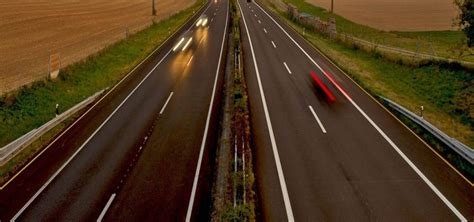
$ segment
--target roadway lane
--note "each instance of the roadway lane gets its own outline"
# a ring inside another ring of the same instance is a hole
[[[182,79],[174,88],[174,94],[165,111],[158,119],[157,126],[144,149],[145,150],[108,214],[107,221],[184,221],[188,213],[187,209],[190,203],[190,196],[199,152],[201,148],[208,111],[213,91],[214,80],[218,81],[219,85],[216,90],[218,94],[221,90],[223,63],[221,63],[226,41],[225,39],[228,13],[228,0],[221,0],[209,9],[206,13],[212,21],[208,29],[197,34],[202,35],[203,40],[193,53],[193,58],[189,65],[182,73]],[[214,148],[216,144],[216,126],[211,129],[212,135],[208,137],[208,141],[205,145],[203,164],[199,178],[199,189],[194,203],[193,220],[204,221],[210,221],[211,191],[213,174]],[[216,94],[214,112],[218,111],[220,96]],[[217,118],[213,118],[210,125],[217,126]]]
[[[262,220],[268,221],[301,220],[305,221],[324,220],[339,220],[362,221],[373,220],[420,221],[452,221],[463,217],[472,218],[474,195],[471,185],[467,183],[417,138],[359,88],[349,79],[293,31],[282,24],[283,30],[254,3],[239,0],[243,15],[245,69],[249,86],[256,159],[256,171]],[[320,93],[315,91],[309,76],[309,71],[315,71],[323,81],[336,96],[335,104],[328,103]],[[329,73],[329,79],[316,65]],[[284,30],[293,38],[298,45],[282,31]],[[405,153],[409,158],[403,159],[401,152]],[[422,179],[425,174],[429,179]]]
[[[66,135],[69,139],[55,146],[69,148],[73,144],[78,148],[59,169],[52,170],[48,167],[51,176],[34,191],[26,190],[32,195],[20,210],[7,209],[5,215],[15,213],[14,219],[29,221],[36,220],[48,220],[81,221],[97,219],[113,192],[120,198],[121,186],[128,178],[123,176],[132,170],[137,159],[145,152],[152,152],[145,154],[152,156],[158,153],[174,152],[185,147],[172,165],[187,165],[185,168],[176,167],[175,176],[187,181],[187,186],[177,186],[176,192],[187,196],[169,200],[174,201],[189,202],[190,191],[195,188],[198,197],[203,196],[200,192],[209,193],[210,185],[202,182],[193,185],[197,164],[202,149],[196,141],[200,138],[205,147],[213,145],[206,139],[215,137],[215,107],[210,105],[215,97],[211,97],[222,84],[218,75],[219,52],[224,46],[224,30],[227,23],[215,21],[225,20],[227,1],[219,1],[204,9],[204,14],[222,11],[216,20],[213,15],[209,15],[210,27],[202,29],[194,28],[192,23],[187,24],[179,34],[189,29],[194,39],[189,49],[183,52],[172,52],[173,43],[164,45],[158,58],[152,58],[142,66],[150,69],[137,69],[144,77],[138,81],[130,81],[137,84],[126,87],[129,91],[120,90],[117,96],[120,100],[113,100],[115,105],[110,113],[99,115],[106,118],[96,128],[86,127],[91,130],[88,137],[80,136],[80,142],[74,140],[73,135]],[[161,113],[165,121],[172,120],[169,124],[188,125],[189,127],[175,128],[174,135],[180,135],[181,142],[164,147],[153,142],[167,135],[154,133],[153,129],[165,129],[171,125],[161,125]],[[203,176],[209,176],[210,172],[209,156],[212,152],[208,149],[202,155]],[[175,194],[162,191],[148,197],[157,199]],[[22,186],[26,183],[32,183],[24,179],[17,179],[10,187],[17,185]],[[12,192],[2,198],[2,204],[14,197]],[[161,169],[173,167],[169,162],[162,161]],[[175,103],[180,104],[180,109],[172,108]],[[23,195],[22,190],[16,189],[18,195]],[[195,64],[209,64],[209,66],[196,66]],[[202,207],[197,200],[196,207]],[[142,178],[130,177],[137,181]],[[174,187],[174,183],[166,185]],[[155,212],[161,212],[156,207]],[[36,186],[30,184],[28,188]],[[203,212],[199,208],[196,212]],[[186,212],[179,216],[184,217]],[[9,201],[20,202],[13,199]]]

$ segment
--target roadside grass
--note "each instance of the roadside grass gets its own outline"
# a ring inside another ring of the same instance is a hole
[[[419,113],[419,107],[424,105],[424,118],[449,135],[461,141],[470,147],[474,147],[474,111],[472,106],[474,99],[474,73],[442,64],[427,63],[418,67],[408,66],[388,61],[376,53],[368,53],[355,47],[350,47],[331,40],[315,32],[306,30],[305,38],[322,51],[364,88],[372,94],[383,96],[397,102],[415,113]],[[303,34],[303,26],[291,21],[285,13],[278,12],[292,28]]]
[[[323,8],[315,6],[303,0],[282,0],[286,3],[294,4],[298,8],[300,12],[304,12],[312,15],[317,16],[326,21],[331,17],[336,18],[337,29],[338,33],[346,34],[375,43],[421,53],[427,54],[454,59],[458,59],[467,61],[474,62],[474,53],[474,49],[468,49],[462,45],[467,39],[461,31],[435,31],[413,32],[383,31],[363,25],[355,23],[339,15],[330,13],[330,12]],[[469,52],[473,54],[470,56],[459,55],[464,49],[465,53]]]
[[[0,167],[0,185],[3,185],[5,183],[28,162],[33,158],[35,154],[45,147],[48,144],[68,126],[73,123],[75,119],[79,117],[84,110],[73,115],[64,121],[60,123],[55,127],[48,131],[46,133],[24,149],[10,160],[4,166]]]
[[[24,134],[44,124],[55,116],[55,105],[59,104],[60,111],[64,111],[95,93],[105,88],[110,87],[119,81],[168,37],[172,33],[178,29],[196,11],[207,1],[197,0],[193,6],[189,7],[162,21],[153,24],[149,27],[133,35],[106,48],[82,61],[67,67],[61,71],[58,79],[38,81],[29,87],[24,87],[15,92],[0,98],[0,148]]]

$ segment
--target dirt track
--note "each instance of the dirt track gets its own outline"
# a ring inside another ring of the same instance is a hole
[[[453,19],[457,17],[457,10],[452,0],[334,0],[334,12],[357,23],[364,24],[379,29],[389,31],[419,31],[442,30],[452,30]],[[306,1],[322,8],[330,9],[331,0],[308,0]]]
[[[151,0],[145,0],[18,0],[14,1],[6,0],[0,0],[0,94],[36,80],[45,76],[48,70],[48,49],[60,53],[62,66],[78,61],[99,50],[105,46],[125,37],[126,28],[133,32],[150,25],[153,18],[151,14]],[[195,0],[156,0],[157,20],[167,17],[192,4]]]

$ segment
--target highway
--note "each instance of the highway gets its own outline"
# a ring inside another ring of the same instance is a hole
[[[259,213],[258,221],[459,221],[474,220],[474,188],[434,152],[319,52],[276,16],[265,10],[257,3],[238,0],[242,14],[243,47],[251,113],[253,139]],[[329,102],[321,92],[316,90],[309,75],[313,70],[336,97],[336,102]]]
[[[0,192],[0,213],[2,221],[88,221],[97,220],[114,221],[155,220],[162,221],[209,220],[212,179],[212,174],[221,94],[226,51],[228,16],[228,0],[211,1],[171,38],[125,78],[69,128],[49,145],[44,153],[37,157]],[[178,50],[173,50],[181,36],[192,36],[192,41]],[[195,27],[195,21],[202,14],[208,15],[208,27]]]

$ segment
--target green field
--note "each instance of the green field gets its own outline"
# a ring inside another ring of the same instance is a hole
[[[462,60],[470,62],[474,62],[474,49],[470,49],[472,56],[463,56],[459,54],[464,45],[465,37],[461,31],[438,31],[416,32],[391,32],[381,31],[370,27],[355,23],[336,14],[333,14],[322,8],[318,7],[306,2],[305,0],[282,0],[286,3],[290,3],[296,6],[300,12],[304,12],[321,18],[323,20],[327,21],[330,17],[334,17],[336,19],[337,29],[338,33],[350,35],[375,43],[393,47],[400,48],[411,51],[433,55],[458,60]]]

